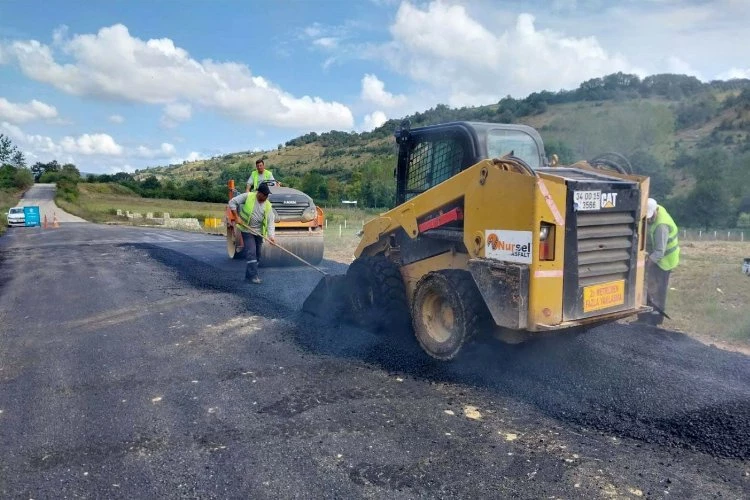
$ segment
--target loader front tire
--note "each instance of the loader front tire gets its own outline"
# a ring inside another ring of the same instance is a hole
[[[467,342],[489,323],[489,312],[479,291],[469,272],[456,270],[446,270],[428,273],[418,281],[412,306],[412,316],[415,335],[422,349],[433,358],[445,361],[455,358],[463,346]]]
[[[349,267],[346,274],[349,310],[352,321],[359,326],[378,332],[401,330],[410,326],[410,320],[405,288],[401,274],[397,266],[383,255],[362,257],[355,259]]]

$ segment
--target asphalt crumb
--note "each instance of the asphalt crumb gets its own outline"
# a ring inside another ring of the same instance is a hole
[[[434,382],[449,383],[482,389],[532,405],[557,420],[610,435],[635,439],[643,442],[698,451],[712,456],[748,460],[750,456],[750,358],[704,345],[679,333],[619,324],[603,326],[581,335],[560,335],[519,345],[508,345],[481,339],[466,347],[458,359],[450,363],[435,362],[420,351],[411,331],[391,332],[378,335],[345,324],[332,317],[315,318],[300,311],[304,297],[300,297],[297,309],[273,300],[273,295],[264,297],[261,308],[252,288],[238,286],[236,276],[220,272],[206,264],[174,251],[147,244],[132,245],[140,248],[196,288],[233,294],[241,299],[246,311],[291,322],[289,337],[304,351],[367,363],[386,370]],[[261,410],[279,416],[293,416],[331,398],[325,392],[281,400]],[[379,477],[396,487],[404,486],[397,471],[383,471],[364,467],[354,475],[364,481],[373,482]]]

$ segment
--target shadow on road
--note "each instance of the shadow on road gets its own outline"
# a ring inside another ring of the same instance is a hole
[[[633,438],[649,443],[695,449],[715,456],[750,459],[750,358],[702,344],[680,333],[616,324],[608,325],[577,336],[561,335],[511,346],[492,340],[479,340],[466,347],[457,360],[449,363],[433,361],[423,354],[410,331],[379,335],[343,324],[329,324],[300,312],[302,301],[317,281],[317,275],[295,292],[295,282],[273,281],[260,288],[245,284],[237,274],[221,271],[177,252],[150,245],[133,245],[146,251],[156,260],[171,268],[196,288],[231,294],[240,299],[244,313],[280,319],[291,323],[289,339],[308,352],[366,363],[388,371],[431,381],[467,385],[531,404],[557,419],[610,434]],[[276,297],[288,297],[289,293],[297,296],[298,306]]]

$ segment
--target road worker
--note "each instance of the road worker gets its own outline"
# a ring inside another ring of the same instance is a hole
[[[648,257],[646,269],[647,295],[649,305],[655,306],[653,312],[640,315],[637,321],[654,326],[660,325],[663,321],[669,282],[671,271],[678,266],[680,253],[678,237],[678,229],[673,219],[664,207],[659,205],[655,199],[649,198],[647,202],[648,236],[647,245]]]
[[[264,237],[274,244],[275,240],[274,212],[268,198],[270,191],[267,182],[262,182],[253,194],[246,192],[232,198],[229,202],[229,206],[235,218],[238,229],[242,237],[244,246],[243,250],[247,263],[245,275],[245,279],[255,284],[262,283],[258,273],[258,269]]]
[[[256,169],[250,176],[247,181],[246,192],[257,191],[259,184],[263,182],[274,182],[281,187],[281,182],[275,180],[272,172],[265,168],[264,159],[259,159],[255,161]]]

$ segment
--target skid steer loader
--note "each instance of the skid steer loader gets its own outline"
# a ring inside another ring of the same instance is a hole
[[[442,361],[454,358],[466,341],[480,331],[498,329],[533,334],[600,324],[651,310],[644,303],[645,232],[649,179],[629,172],[627,160],[615,153],[565,166],[559,165],[555,155],[548,161],[540,134],[528,126],[469,122],[457,122],[411,129],[405,124],[395,133],[398,149],[396,174],[397,207],[364,224],[361,241],[346,275],[347,299],[351,317],[372,327],[412,329],[425,353]]]
[[[271,193],[269,197],[275,218],[276,239],[280,246],[311,263],[316,264],[322,262],[324,251],[324,213],[307,194],[292,188],[279,186],[273,181],[269,181]],[[299,260],[275,246],[266,244],[262,246],[260,262],[260,267],[281,267],[301,265]],[[227,205],[225,217],[227,246],[227,252],[230,259],[237,259],[242,257],[242,239],[237,233],[233,214]],[[228,185],[230,199],[240,193],[235,188],[234,180],[229,180]]]

